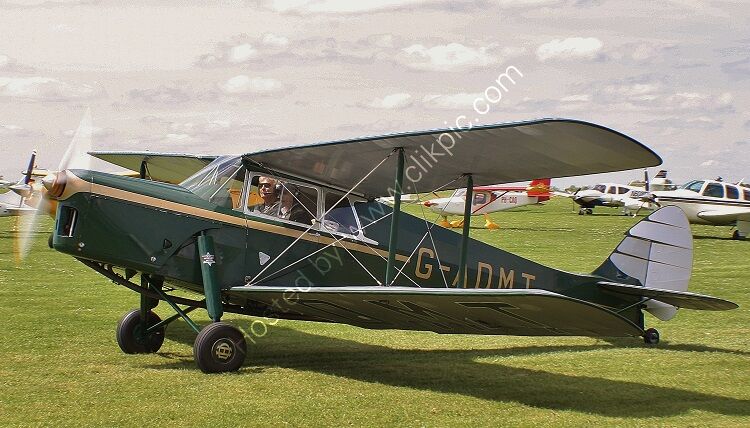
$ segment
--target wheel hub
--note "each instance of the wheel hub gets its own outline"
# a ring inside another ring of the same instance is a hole
[[[234,345],[231,340],[225,338],[217,340],[213,345],[212,348],[212,354],[217,362],[225,362],[231,359],[235,352]]]

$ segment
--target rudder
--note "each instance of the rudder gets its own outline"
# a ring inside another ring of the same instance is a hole
[[[602,265],[592,273],[617,282],[664,290],[686,291],[691,277],[693,252],[692,234],[685,214],[678,207],[670,206],[657,210],[639,222],[628,231],[625,237]],[[656,300],[648,300],[645,309],[658,318],[664,320],[671,319],[676,313],[677,307]]]

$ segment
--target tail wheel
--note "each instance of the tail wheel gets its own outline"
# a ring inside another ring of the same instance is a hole
[[[123,352],[127,354],[148,353],[153,353],[158,351],[163,344],[165,333],[165,328],[163,327],[147,333],[145,330],[161,321],[158,315],[150,310],[147,315],[146,329],[141,321],[140,310],[134,309],[123,316],[117,325],[116,334],[116,338],[119,346]]]
[[[247,347],[244,335],[236,328],[228,324],[221,322],[217,322],[208,325],[202,329],[196,338],[194,345],[194,356],[197,366],[205,373],[233,372],[238,370],[244,362],[247,351]]]
[[[655,328],[650,328],[645,331],[643,336],[644,340],[645,343],[651,345],[655,345],[659,343],[660,337],[658,330],[654,329]]]

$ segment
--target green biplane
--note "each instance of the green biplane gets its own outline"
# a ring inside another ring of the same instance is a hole
[[[87,170],[65,170],[43,179],[49,197],[58,201],[52,247],[72,256],[109,279],[140,294],[140,307],[126,314],[117,325],[116,340],[124,353],[155,353],[163,343],[166,325],[180,317],[195,330],[194,358],[203,372],[237,371],[246,356],[246,340],[238,329],[220,320],[225,312],[272,318],[342,323],[373,329],[409,329],[445,333],[547,336],[642,337],[648,343],[658,343],[658,331],[644,328],[644,310],[666,321],[680,308],[719,310],[736,308],[735,303],[686,291],[692,268],[692,238],[684,214],[674,206],[658,210],[633,227],[607,260],[591,274],[580,275],[549,268],[469,238],[469,218],[473,186],[521,181],[536,177],[561,177],[657,166],[662,159],[634,139],[601,126],[574,120],[548,119],[533,121],[389,135],[254,152],[238,156],[198,157],[144,153],[97,152],[92,155],[139,170],[141,179]],[[400,211],[401,194],[455,189],[467,188],[463,235]],[[212,323],[200,329],[187,314],[197,308],[206,308]],[[162,321],[152,310],[163,300],[177,313]],[[392,208],[375,200],[384,196],[394,196]],[[182,180],[180,185],[146,180],[161,177],[166,181]],[[179,289],[197,294],[194,299],[173,292]]]

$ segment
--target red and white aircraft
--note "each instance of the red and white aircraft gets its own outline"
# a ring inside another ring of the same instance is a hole
[[[501,211],[526,205],[533,204],[549,200],[551,179],[535,179],[527,187],[487,186],[473,187],[472,198],[471,215],[485,215],[485,226],[489,229],[499,229],[498,225],[488,218],[488,214],[494,212]],[[461,227],[463,223],[462,219],[448,222],[447,217],[451,215],[464,215],[466,189],[458,189],[449,197],[433,199],[424,202],[425,206],[430,208],[434,212],[439,214],[444,218],[439,224],[445,227]]]

